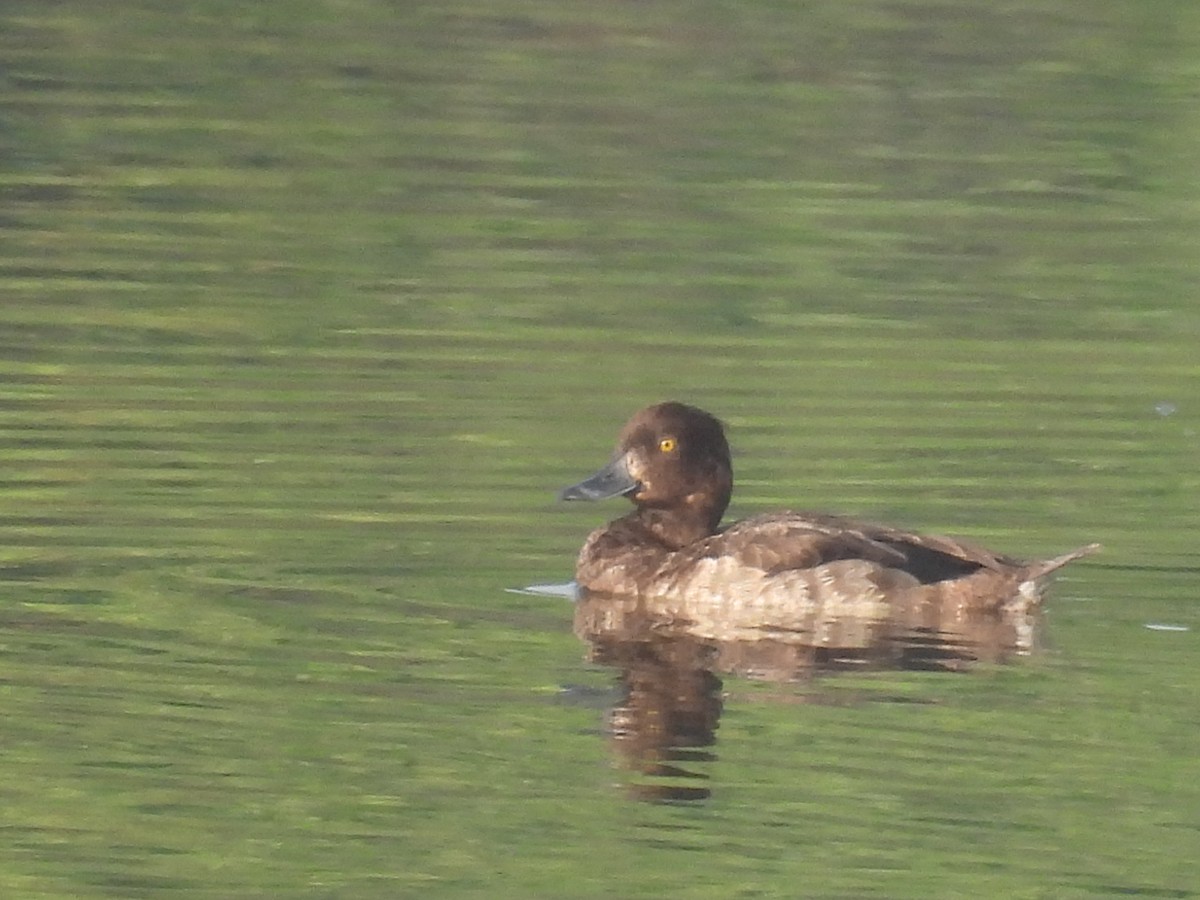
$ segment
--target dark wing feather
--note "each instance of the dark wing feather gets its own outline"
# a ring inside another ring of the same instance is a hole
[[[811,568],[837,560],[860,559],[907,571],[925,583],[959,576],[981,568],[1005,570],[1021,563],[966,542],[942,536],[920,534],[844,517],[817,513],[788,512],[757,516],[737,523],[709,540],[706,555],[732,554],[742,562],[771,573],[794,569]]]

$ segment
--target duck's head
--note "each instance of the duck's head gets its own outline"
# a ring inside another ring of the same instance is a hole
[[[560,492],[560,500],[600,500],[619,495],[627,496],[643,511],[662,511],[658,514],[709,534],[715,531],[732,494],[732,468],[730,451],[721,423],[712,415],[700,409],[677,402],[665,402],[648,407],[635,414],[621,431],[613,457],[605,467],[587,479]]]

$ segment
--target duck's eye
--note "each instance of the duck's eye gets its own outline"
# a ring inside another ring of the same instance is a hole
[[[660,451],[664,453],[671,453],[676,449],[677,443],[675,439],[671,437],[660,439],[659,446]]]

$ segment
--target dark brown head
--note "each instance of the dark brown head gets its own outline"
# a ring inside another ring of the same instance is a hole
[[[666,529],[690,540],[715,532],[732,494],[732,468],[730,452],[720,421],[703,410],[677,402],[667,402],[645,408],[633,416],[620,433],[615,454],[607,466],[589,478],[560,492],[560,500],[597,500],[619,495],[628,496],[646,516],[671,527]]]

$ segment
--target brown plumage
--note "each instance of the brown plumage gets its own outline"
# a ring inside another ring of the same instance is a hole
[[[639,411],[622,430],[613,459],[600,473],[561,492],[562,499],[596,499],[625,494],[636,509],[590,534],[579,556],[575,578],[585,593],[639,598],[639,605],[665,622],[681,624],[694,634],[716,638],[793,637],[819,645],[844,644],[843,631],[860,632],[865,621],[889,634],[898,631],[941,632],[981,616],[1027,614],[1040,603],[1043,579],[1066,563],[1099,549],[1095,543],[1051,559],[1025,562],[953,538],[920,534],[834,515],[787,511],[751,517],[721,529],[718,525],[732,494],[732,465],[723,427],[712,415],[694,407],[670,401]]]

